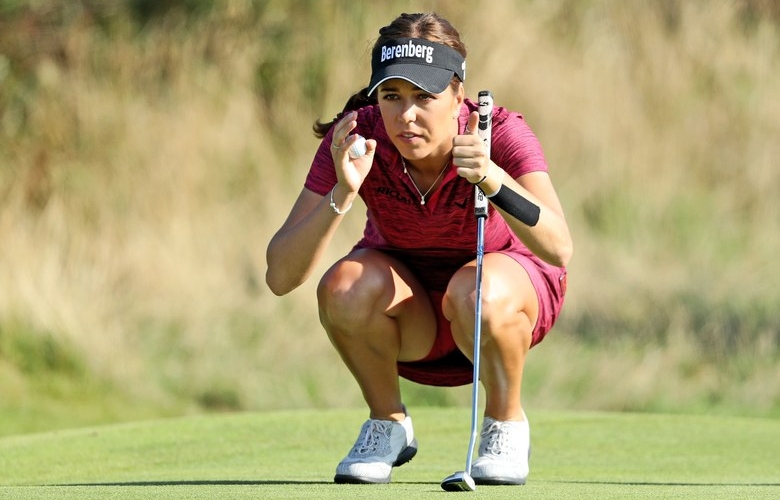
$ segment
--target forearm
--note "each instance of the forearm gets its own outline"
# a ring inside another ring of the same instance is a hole
[[[532,252],[548,263],[562,267],[566,266],[572,254],[572,242],[562,209],[546,175],[542,176],[525,176],[525,182],[533,186],[538,195],[507,175],[496,164],[491,164],[488,174],[478,186],[487,194],[491,203],[499,212],[513,231]]]
[[[274,237],[269,245],[267,253],[267,261],[266,282],[270,290],[275,294],[281,296],[290,292],[305,282],[310,276],[332,238],[332,234],[335,229],[329,229],[316,239],[311,238],[317,234],[310,230],[305,229],[311,225],[303,222],[299,231],[297,228]]]
[[[269,243],[266,254],[267,268],[265,281],[274,294],[283,295],[295,289],[309,278],[331,241],[344,216],[336,213],[330,205],[330,195],[323,197],[309,193],[299,199],[290,216],[279,231],[274,235]],[[333,201],[339,211],[343,212],[351,205],[354,195],[345,194],[338,188],[334,193]],[[296,214],[302,214],[299,218]]]
[[[561,216],[550,209],[542,205],[539,212],[539,219],[536,225],[528,226],[498,207],[497,210],[508,224],[511,229],[532,252],[544,261],[554,266],[563,267],[567,265],[572,254],[572,243],[566,223]]]

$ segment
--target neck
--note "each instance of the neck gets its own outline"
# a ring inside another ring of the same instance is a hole
[[[430,178],[431,179],[438,177],[441,172],[446,169],[447,165],[451,162],[451,157],[449,156],[443,158],[431,159],[430,157],[423,160],[417,160],[411,161],[407,159],[403,161],[405,169],[414,174],[415,178],[423,181]]]
[[[414,186],[420,197],[420,204],[425,206],[427,197],[428,197],[442,178],[449,163],[449,161],[442,165],[437,173],[432,172],[430,171],[422,172],[418,169],[411,168],[414,169],[414,174],[413,172],[407,164],[405,160],[401,157],[405,173],[409,178]]]
[[[409,161],[401,157],[401,161],[404,167],[404,170],[414,184],[421,196],[428,193],[442,177],[450,162],[450,158],[448,155],[435,170],[423,170],[409,163]],[[421,189],[427,192],[421,191]]]
[[[413,160],[405,159],[405,164],[406,168],[415,172],[423,176],[431,175],[435,176],[439,174],[445,166],[451,162],[451,153],[443,156],[434,156],[432,155],[421,159]]]

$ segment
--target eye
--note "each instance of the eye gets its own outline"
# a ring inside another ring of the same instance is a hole
[[[385,92],[387,93],[382,93],[381,98],[382,100],[391,101],[399,99],[398,94],[390,92]]]

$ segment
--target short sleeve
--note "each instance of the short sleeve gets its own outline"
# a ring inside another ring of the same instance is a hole
[[[334,166],[330,150],[330,146],[332,139],[332,128],[322,140],[314,156],[311,166],[304,183],[304,187],[313,192],[325,196],[336,183],[337,180]]]
[[[520,114],[502,109],[499,115],[494,117],[494,125],[492,135],[492,146],[491,155],[495,163],[501,167],[514,178],[536,171],[548,172],[548,166],[540,142],[537,137]]]

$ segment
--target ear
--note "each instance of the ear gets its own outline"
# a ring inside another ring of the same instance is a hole
[[[457,90],[455,93],[455,97],[453,105],[453,119],[457,119],[460,114],[460,110],[465,99],[465,91],[464,86],[462,82],[460,82]]]

